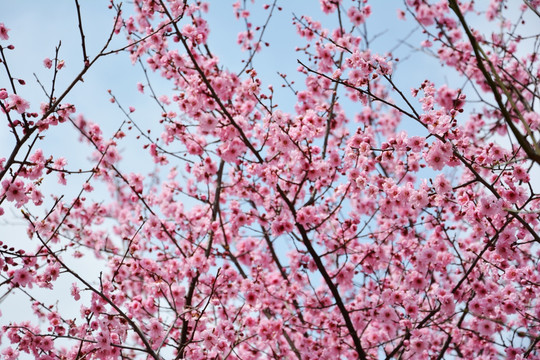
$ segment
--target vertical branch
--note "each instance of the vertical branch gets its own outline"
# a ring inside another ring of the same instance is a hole
[[[80,9],[79,0],[75,0],[75,3],[77,12],[78,24],[81,40],[81,44],[83,56],[83,62],[87,67],[88,61],[87,51],[86,49],[85,36],[83,28],[81,13]]]

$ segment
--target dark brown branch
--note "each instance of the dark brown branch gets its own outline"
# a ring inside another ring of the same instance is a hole
[[[75,0],[76,7],[77,13],[78,23],[81,39],[81,44],[83,55],[83,62],[86,66],[88,59],[86,48],[85,37],[83,27],[81,14],[79,1]]]
[[[464,29],[473,49],[477,64],[493,94],[498,105],[498,109],[503,116],[506,123],[510,128],[516,139],[520,145],[532,161],[540,164],[540,154],[535,150],[536,144],[531,145],[517,128],[512,119],[512,117],[502,99],[499,88],[484,65],[484,60],[481,54],[481,48],[477,40],[471,31],[458,5],[456,0],[449,0],[449,6],[457,16]],[[487,58],[486,60],[491,67],[493,67]]]

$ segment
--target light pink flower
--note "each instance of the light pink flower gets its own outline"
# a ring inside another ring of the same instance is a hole
[[[13,94],[11,95],[10,96],[10,108],[12,108],[16,110],[19,114],[23,114],[29,107],[30,106],[29,102],[24,99],[18,95],[14,94]]]
[[[2,183],[4,190],[4,194],[7,200],[16,202],[22,205],[28,201],[26,194],[25,195],[24,183],[21,179],[17,179],[13,182],[5,179]]]
[[[8,360],[14,360],[18,359],[19,353],[19,351],[15,350],[14,349],[10,347],[7,347],[3,350],[2,351],[3,359]]]
[[[79,289],[76,284],[77,283],[73,283],[71,287],[71,294],[76,301],[80,300],[81,297],[80,296]]]
[[[9,39],[8,33],[9,29],[3,24],[5,23],[0,23],[0,39],[7,40]]]
[[[43,61],[44,66],[49,69],[52,67],[52,60],[49,58],[45,58]]]
[[[22,287],[24,287],[31,283],[33,279],[33,277],[29,271],[25,268],[21,269],[19,269],[14,272],[12,282]]]

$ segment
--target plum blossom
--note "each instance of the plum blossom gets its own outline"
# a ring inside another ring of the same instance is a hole
[[[71,290],[71,294],[76,301],[80,300],[81,296],[80,295],[79,288],[78,288],[76,283],[72,283]]]
[[[276,236],[289,232],[293,230],[293,224],[283,217],[282,216],[281,220],[277,220],[272,223],[272,233]]]
[[[429,166],[430,166],[435,170],[439,170],[443,169],[445,165],[449,162],[452,154],[451,144],[448,142],[444,143],[437,140],[430,147],[425,156],[425,159]]]
[[[6,360],[15,360],[19,358],[19,351],[16,350],[11,347],[6,347],[2,352],[3,358]]]
[[[53,64],[51,59],[49,58],[45,58],[43,61],[44,66],[48,69],[49,69],[52,67],[52,63]]]
[[[17,269],[13,274],[12,282],[17,285],[23,287],[30,285],[29,287],[31,287],[31,283],[33,282],[33,276],[29,271],[28,269]]]
[[[23,114],[30,106],[30,104],[24,99],[18,95],[16,94],[12,94],[8,97],[10,98],[9,108],[15,109],[19,114]]]
[[[446,194],[452,190],[450,183],[445,175],[441,174],[438,174],[434,181],[434,185],[436,192],[442,195]]]
[[[28,198],[23,180],[17,179],[12,182],[6,179],[6,180],[2,181],[3,194],[9,202],[10,201],[15,202],[17,207],[20,207],[30,200]]]
[[[8,40],[9,38],[8,33],[9,29],[6,27],[4,23],[0,23],[0,39],[4,40]]]

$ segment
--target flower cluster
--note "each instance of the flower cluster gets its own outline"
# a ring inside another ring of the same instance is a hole
[[[540,359],[540,269],[539,265],[540,197],[535,177],[540,165],[540,118],[537,113],[539,57],[522,34],[521,19],[538,12],[539,1],[526,1],[515,24],[506,19],[509,1],[493,1],[485,8],[474,2],[406,0],[397,14],[422,29],[412,40],[435,56],[444,70],[463,80],[461,89],[420,78],[411,92],[402,90],[398,57],[372,49],[366,28],[381,9],[374,1],[320,1],[320,17],[295,15],[292,21],[298,36],[298,83],[281,73],[283,88],[294,105],[279,107],[280,95],[257,68],[273,19],[283,9],[274,3],[261,5],[237,1],[231,12],[243,28],[233,40],[246,57],[239,68],[224,66],[212,49],[211,4],[198,1],[135,0],[129,11],[113,0],[109,6],[117,12],[110,37],[123,32],[127,43],[116,51],[103,50],[93,61],[86,58],[73,84],[80,81],[95,61],[113,53],[129,52],[130,59],[143,65],[146,81],[132,84],[160,105],[152,130],[145,130],[134,106],[125,112],[120,98],[110,98],[127,119],[112,135],[62,101],[71,88],[58,97],[50,96],[35,114],[31,104],[13,88],[0,88],[1,116],[14,139],[13,152],[0,159],[0,202],[22,210],[33,250],[0,243],[1,287],[27,295],[36,320],[2,324],[3,358],[11,360],[28,353],[38,359],[122,359],[127,358],[228,359],[398,359],[464,358],[469,359]],[[89,171],[73,170],[65,157],[51,157],[34,145],[69,125],[76,130],[92,165]],[[86,173],[75,195],[45,194],[43,183],[53,174],[68,188]],[[61,292],[59,304],[31,296],[34,287]],[[137,156],[137,169],[125,170],[123,143]],[[496,31],[474,29],[470,24],[480,13]],[[55,75],[65,64],[57,56],[42,63]],[[101,267],[97,279],[84,274],[90,258]],[[152,76],[168,81],[173,91],[153,88]],[[9,39],[7,26],[0,22],[0,46]],[[62,310],[64,300],[78,310],[75,316]],[[82,46],[87,57],[81,21]]]

